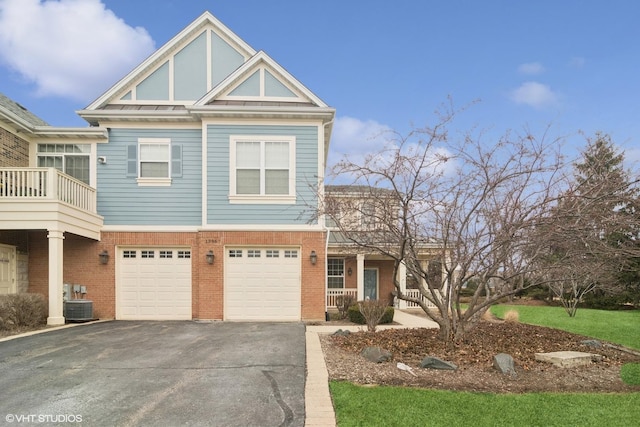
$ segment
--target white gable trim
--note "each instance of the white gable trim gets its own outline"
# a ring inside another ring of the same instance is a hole
[[[238,99],[238,97],[228,97],[228,94],[236,88],[257,70],[267,70],[283,84],[295,94],[299,96],[299,99],[291,98],[247,97],[241,97],[245,99],[276,100],[280,101],[285,100],[294,101],[304,100],[312,103],[319,107],[329,107],[325,103],[263,51],[260,51],[193,105],[195,106],[204,106],[216,99]]]
[[[194,37],[202,33],[199,31],[209,25],[213,26],[215,31],[220,33],[230,40],[242,51],[241,53],[247,57],[255,55],[256,51],[217,19],[210,12],[205,12],[163,46],[150,56],[137,67],[113,86],[106,92],[87,107],[86,110],[95,110],[107,104],[115,99],[127,87],[140,80],[151,73],[156,66],[163,64],[172,54],[176,47],[194,38]]]

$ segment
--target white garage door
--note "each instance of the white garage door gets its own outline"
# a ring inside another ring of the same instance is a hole
[[[118,273],[116,303],[116,318],[124,320],[183,320],[192,318],[191,250],[182,248],[120,248],[118,252]]]
[[[299,248],[287,248],[267,247],[263,248],[225,248],[225,320],[260,321],[298,321],[301,317],[301,277],[300,254]]]

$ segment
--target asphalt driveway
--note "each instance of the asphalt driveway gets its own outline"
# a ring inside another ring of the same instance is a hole
[[[27,415],[32,422],[48,421],[77,422],[70,425],[115,426],[168,425],[257,426],[304,426],[305,332],[302,323],[147,322],[115,321],[80,326],[12,340],[0,343],[0,425],[7,421],[20,426]]]

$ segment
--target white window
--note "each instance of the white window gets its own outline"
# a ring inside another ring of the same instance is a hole
[[[172,151],[171,140],[168,138],[138,138],[137,159],[132,166],[137,172],[138,183],[141,185],[170,185],[172,174]]]
[[[229,250],[229,257],[232,258],[241,258],[242,256],[242,250],[235,250],[231,249],[233,250]]]
[[[141,258],[154,258],[155,256],[155,251],[151,250],[142,250],[141,253]]]
[[[344,288],[344,259],[338,258],[327,258],[327,280],[328,288],[332,288],[339,289]]]
[[[259,250],[248,250],[247,253],[247,257],[250,258],[260,258],[261,256],[261,251]]]
[[[159,257],[162,258],[173,258],[173,251],[169,250],[161,250],[159,253]]]
[[[230,202],[235,203],[295,203],[295,137],[287,137],[259,136],[254,137],[232,136],[230,147]]]
[[[284,258],[297,258],[298,256],[298,251],[296,250],[285,250],[284,253]]]
[[[170,176],[169,170],[170,162],[170,146],[168,142],[161,142],[140,142],[139,147],[139,163],[140,178],[169,178]]]
[[[90,158],[91,146],[87,144],[38,144],[37,151],[38,167],[53,167],[87,184],[90,184]]]
[[[362,205],[361,210],[361,225],[364,230],[373,230],[376,225],[376,208],[373,202],[369,201],[365,201]]]

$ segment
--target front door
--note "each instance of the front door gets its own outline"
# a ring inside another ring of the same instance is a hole
[[[378,269],[364,269],[364,300],[378,300]]]
[[[15,272],[16,248],[12,246],[0,245],[0,294],[12,294],[16,293]]]

